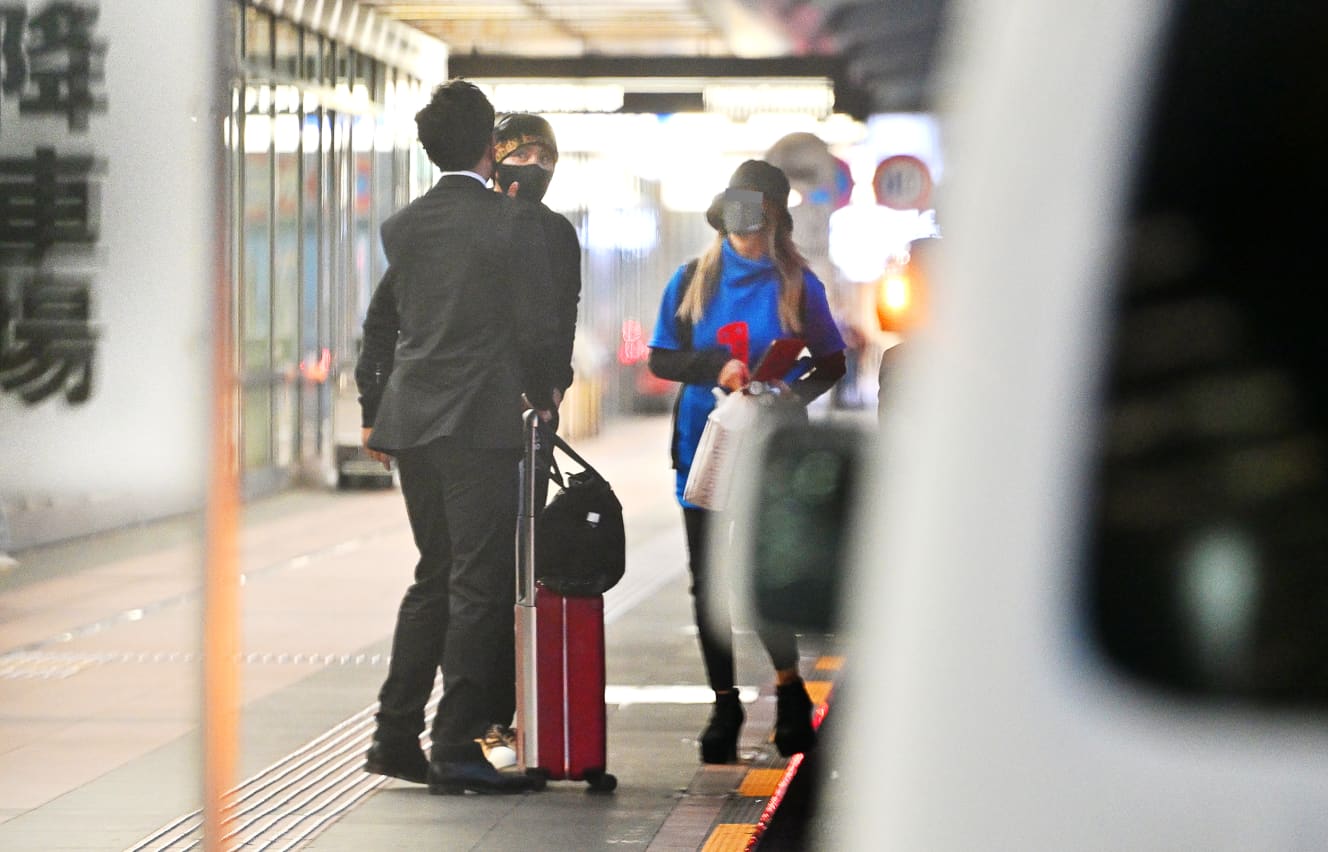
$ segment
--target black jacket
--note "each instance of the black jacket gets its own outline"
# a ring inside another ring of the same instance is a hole
[[[422,197],[385,221],[380,232],[389,267],[369,306],[356,374],[364,425],[374,427],[368,445],[390,453],[449,436],[476,447],[520,447],[521,394],[540,408],[551,406],[550,390],[555,384],[555,361],[562,349],[549,265],[549,255],[538,207],[491,192],[469,175],[447,175]]]
[[[579,299],[582,285],[581,272],[581,248],[575,228],[564,216],[539,203],[538,206],[550,255],[550,265],[559,333],[558,349],[554,362],[554,386],[564,391],[574,382],[571,362]]]

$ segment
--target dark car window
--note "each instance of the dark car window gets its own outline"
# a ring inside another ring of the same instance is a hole
[[[1319,308],[1328,280],[1328,119],[1328,4],[1293,0],[1195,0],[1177,5],[1152,93],[1151,119],[1142,144],[1122,260],[1090,540],[1089,610],[1100,645],[1117,665],[1147,681],[1198,697],[1328,710],[1328,343],[1328,315]]]

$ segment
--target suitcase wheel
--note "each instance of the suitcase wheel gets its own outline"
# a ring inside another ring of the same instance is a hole
[[[617,785],[617,780],[615,776],[602,770],[591,770],[586,772],[585,779],[588,784],[588,792],[595,793],[609,793],[615,790]]]

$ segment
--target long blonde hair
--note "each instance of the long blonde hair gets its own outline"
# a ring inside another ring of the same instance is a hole
[[[787,210],[764,200],[766,222],[775,221],[775,228],[767,229],[768,241],[766,252],[773,260],[780,277],[780,287],[778,312],[781,326],[786,333],[802,333],[802,311],[804,295],[804,272],[808,264],[792,240],[792,219]],[[718,288],[723,258],[723,245],[728,236],[720,232],[699,258],[694,272],[676,313],[677,317],[695,326],[700,320]]]

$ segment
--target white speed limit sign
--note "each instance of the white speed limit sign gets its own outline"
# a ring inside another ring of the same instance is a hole
[[[925,209],[932,190],[931,176],[925,163],[917,157],[909,155],[895,155],[884,160],[878,165],[873,178],[873,186],[878,204],[897,210],[916,210]]]

